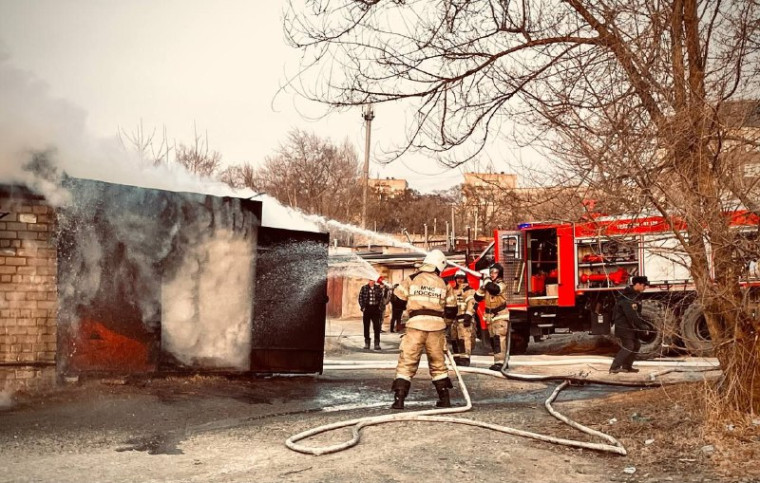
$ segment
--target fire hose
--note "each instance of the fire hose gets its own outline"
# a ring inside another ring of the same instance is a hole
[[[459,367],[454,363],[448,350],[446,350],[446,358],[455,373],[466,404],[460,407],[435,409],[354,419],[320,426],[297,434],[287,439],[284,444],[290,449],[303,454],[320,455],[334,453],[353,447],[359,443],[362,429],[369,426],[400,421],[423,421],[462,424],[484,428],[503,433],[530,438],[550,443],[613,453],[625,456],[628,452],[619,441],[610,435],[590,428],[570,419],[554,409],[552,404],[563,390],[573,383],[587,384],[594,383],[621,386],[639,386],[643,387],[662,386],[662,382],[653,382],[655,377],[687,367],[693,368],[701,366],[703,371],[720,370],[719,366],[706,362],[687,363],[677,361],[666,364],[675,367],[652,374],[648,382],[596,380],[576,377],[508,373],[506,369],[509,359],[505,360],[500,372],[474,367]],[[462,372],[475,373],[498,377],[527,381],[539,381],[562,380],[561,384],[557,386],[544,403],[544,407],[552,416],[575,429],[607,441],[607,443],[592,443],[561,438],[522,430],[505,426],[443,415],[467,412],[472,408],[472,400],[462,377]],[[320,447],[314,447],[297,444],[297,442],[322,433],[351,426],[351,439],[335,445]],[[395,369],[395,362],[382,363],[372,362],[326,361],[325,366],[333,370],[350,369]],[[568,362],[555,360],[533,362],[529,365],[560,365]],[[602,358],[573,358],[572,364],[587,362],[602,362]]]
[[[361,430],[366,427],[390,422],[409,421],[441,422],[470,425],[508,434],[530,438],[546,442],[624,455],[628,452],[617,439],[605,433],[589,428],[566,417],[554,409],[552,405],[561,391],[573,383],[589,384],[596,383],[623,386],[659,386],[663,383],[647,382],[615,382],[560,376],[533,375],[507,373],[505,367],[499,372],[473,367],[460,367],[455,364],[447,349],[446,357],[455,372],[461,390],[466,402],[465,406],[450,408],[445,408],[354,419],[320,426],[297,434],[287,439],[285,443],[289,449],[305,454],[320,455],[333,453],[347,449],[359,443]],[[585,433],[605,440],[608,443],[593,443],[566,439],[468,419],[458,418],[443,415],[467,412],[472,408],[472,402],[466,386],[462,378],[461,372],[478,373],[498,377],[528,381],[562,380],[543,405],[553,417],[574,428]],[[351,439],[338,444],[321,447],[314,447],[297,444],[297,442],[318,434],[353,425]],[[396,365],[378,363],[326,361],[332,370],[349,369],[391,369]],[[567,363],[563,361],[545,361],[542,365]],[[715,370],[720,368],[709,364],[706,370]],[[678,368],[660,372],[665,373]],[[579,362],[576,358],[573,363]]]
[[[378,424],[401,421],[420,421],[453,423],[481,427],[517,436],[527,437],[547,442],[626,455],[626,451],[622,444],[613,437],[582,425],[571,420],[553,409],[551,404],[563,389],[568,386],[570,382],[562,382],[545,402],[545,406],[551,415],[569,425],[586,433],[605,439],[609,444],[570,440],[521,430],[509,427],[472,420],[442,416],[447,414],[467,412],[473,407],[469,393],[461,375],[461,369],[470,372],[475,368],[459,368],[453,361],[447,349],[445,356],[454,369],[461,390],[466,402],[466,406],[426,410],[407,413],[361,418],[320,426],[292,436],[285,441],[286,446],[292,450],[305,454],[320,455],[334,453],[355,446],[359,442],[361,429]],[[353,425],[351,439],[339,444],[322,447],[312,447],[296,444],[299,441],[321,433]],[[372,368],[369,364],[353,366],[357,368]],[[487,371],[490,375],[494,375],[494,371]],[[349,368],[348,364],[342,368]]]

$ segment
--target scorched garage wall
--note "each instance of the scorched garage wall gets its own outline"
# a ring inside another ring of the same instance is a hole
[[[146,189],[67,177],[62,184],[70,201],[54,209],[26,189],[7,187],[0,191],[0,310],[0,389],[31,388],[63,376],[88,376],[166,372],[321,372],[323,359],[328,238],[326,234],[260,227],[262,202],[247,199]]]

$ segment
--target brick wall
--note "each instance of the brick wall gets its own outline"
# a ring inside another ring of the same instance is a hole
[[[0,189],[0,275],[0,390],[32,390],[54,383],[55,377],[56,343],[56,304],[57,297],[56,274],[56,251],[53,237],[55,218],[54,210],[42,199],[24,191]]]

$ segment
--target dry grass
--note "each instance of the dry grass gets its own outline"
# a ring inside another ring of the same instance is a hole
[[[732,481],[760,481],[760,420],[757,416],[721,411],[715,402],[716,395],[706,381],[666,386],[651,390],[621,393],[594,403],[593,407],[578,408],[574,410],[581,421],[608,421],[613,418],[617,421],[613,425],[602,423],[596,428],[614,435],[625,445],[629,452],[628,458],[631,464],[656,474],[688,476],[701,473]]]
[[[760,425],[760,415],[743,413],[721,407],[721,397],[709,386],[701,395],[701,412],[704,438],[714,444],[718,456],[714,461],[723,474],[750,474],[754,477],[760,478]]]

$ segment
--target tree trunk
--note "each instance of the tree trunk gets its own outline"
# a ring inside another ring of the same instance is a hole
[[[760,414],[760,371],[757,366],[760,356],[760,346],[757,332],[753,333],[742,333],[737,337],[722,344],[716,349],[716,354],[723,369],[723,376],[716,387],[723,410],[733,410],[745,413]]]

